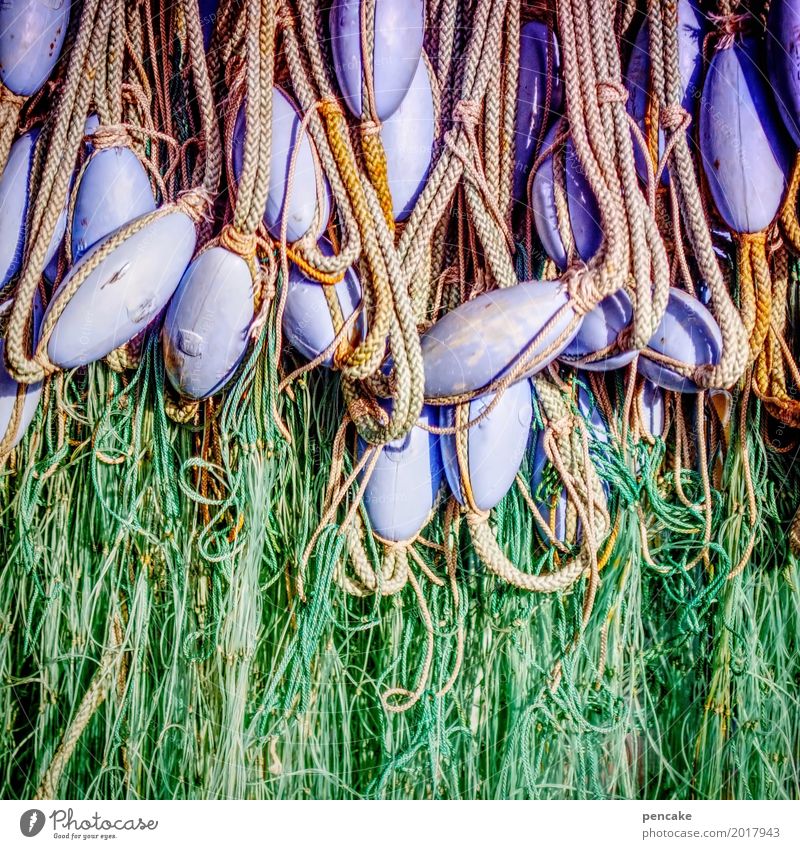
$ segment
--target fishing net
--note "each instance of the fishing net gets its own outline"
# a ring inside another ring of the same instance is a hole
[[[800,794],[798,440],[800,229],[797,218],[800,95],[791,72],[800,7],[791,2],[432,0],[78,0],[58,6],[13,0],[0,8],[0,510],[0,793],[5,798],[797,798]],[[39,41],[15,56],[15,22],[37,16]]]

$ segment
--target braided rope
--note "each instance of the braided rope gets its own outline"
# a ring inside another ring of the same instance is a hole
[[[670,187],[675,192],[676,208],[680,209],[686,229],[686,234],[694,254],[700,276],[707,284],[711,293],[711,309],[720,327],[723,341],[722,353],[718,365],[701,367],[692,378],[698,385],[706,387],[725,387],[733,385],[743,374],[747,364],[748,353],[747,332],[729,293],[715,254],[685,128],[675,122],[670,139],[669,159]],[[655,92],[663,111],[671,118],[670,111],[680,106],[683,95],[679,64],[677,32],[677,1],[669,0],[662,4],[654,0],[648,1],[648,24],[651,33],[660,34],[663,45],[663,58],[657,53],[651,53],[651,61],[655,67],[663,67],[664,90]]]
[[[15,94],[0,82],[0,172],[5,166],[13,140],[17,129],[20,111],[28,98]]]

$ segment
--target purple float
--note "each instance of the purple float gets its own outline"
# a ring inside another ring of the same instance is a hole
[[[122,242],[91,271],[65,306],[56,323],[47,345],[48,358],[60,368],[70,368],[96,361],[131,339],[148,325],[166,304],[178,285],[193,255],[196,243],[195,223],[185,212],[176,209],[152,221]],[[59,295],[114,235],[115,231],[86,252],[63,279],[48,306],[45,318],[53,308]]]
[[[377,462],[365,488],[363,502],[374,532],[384,539],[401,542],[413,539],[425,525],[433,508],[442,478],[442,461],[439,443],[441,438],[416,425],[405,437],[393,441],[380,448]],[[435,426],[438,421],[438,410],[427,405],[422,410],[419,421],[426,426]],[[363,455],[367,445],[359,439],[359,458]]]
[[[11,377],[5,364],[4,338],[0,337],[0,441],[6,438],[14,413],[20,384]],[[19,444],[34,416],[41,396],[42,382],[25,386],[24,391],[25,395],[21,416],[14,435],[10,441],[9,450]],[[38,338],[43,312],[43,307],[40,293],[37,289],[34,297],[33,314],[34,346]],[[9,300],[0,305],[0,318],[10,312],[13,301]]]
[[[642,425],[649,435],[655,438],[661,437],[664,432],[666,411],[664,393],[660,387],[645,378],[638,397],[639,413]]]
[[[374,16],[374,48],[373,55],[367,65],[367,73],[371,75],[378,121],[385,121],[397,110],[410,87],[419,63],[424,35],[424,0],[376,0]],[[362,117],[362,0],[334,0],[330,13],[329,22],[335,74],[347,106],[356,119]]]
[[[575,337],[563,352],[559,359],[568,364],[586,371],[607,371],[623,367],[631,363],[638,353],[636,349],[619,352],[606,357],[588,361],[586,359],[614,344],[623,330],[628,327],[632,319],[633,312],[630,297],[623,289],[616,293],[603,299],[596,308],[587,313]]]
[[[520,36],[518,89],[515,117],[513,195],[516,202],[521,203],[526,200],[528,176],[540,141],[551,115],[560,113],[563,103],[563,85],[561,77],[559,48],[554,32],[546,23],[530,20],[521,27]]]
[[[655,384],[668,390],[692,394],[701,390],[696,383],[668,366],[648,357],[648,350],[694,367],[711,366],[719,364],[722,348],[722,335],[719,326],[711,313],[697,298],[673,287],[670,291],[665,314],[647,348],[642,351],[637,364],[638,371]]]
[[[282,322],[282,329],[287,342],[308,360],[313,360],[329,347],[335,339],[335,332],[323,285],[304,274],[300,268],[292,264],[289,271],[287,292]],[[360,283],[354,269],[349,268],[342,280],[333,287],[341,308],[343,319],[347,320],[361,305],[362,294]],[[356,345],[366,336],[366,319],[363,311],[356,321],[349,337],[351,344]],[[323,254],[330,256],[332,252],[328,240],[320,240],[319,247]],[[333,353],[321,363],[327,367],[333,367]]]
[[[231,378],[246,352],[254,310],[254,293],[252,275],[248,263],[239,255],[218,245],[202,251],[190,264],[168,306],[161,334],[166,372],[174,388],[182,395],[194,399],[203,399],[220,390]]]
[[[200,21],[203,34],[204,44],[205,49],[208,50],[215,26],[218,15],[219,0],[199,0],[199,7]]]
[[[562,354],[561,359],[586,370],[604,371],[622,367],[631,362],[636,355],[635,350],[621,352],[589,363],[573,361],[583,360],[613,344],[622,330],[631,322],[632,306],[629,297],[623,290],[604,300],[586,316],[574,339]],[[565,183],[569,221],[577,253],[584,262],[591,260],[600,248],[603,237],[599,210],[593,193],[584,176],[571,139],[567,139],[565,155]],[[537,233],[547,254],[562,271],[567,267],[567,257],[559,230],[556,209],[552,153],[541,164],[534,177],[531,187],[531,204]],[[543,149],[550,147],[556,140],[564,124],[555,124],[543,142]]]
[[[0,177],[0,287],[4,286],[21,269],[25,239],[25,232],[31,188],[30,183],[35,149],[40,133],[39,129],[33,129],[20,137],[11,147],[7,161]],[[63,237],[66,225],[66,208],[59,217],[45,259],[45,266],[52,260]]]
[[[424,60],[420,59],[417,70],[406,95],[399,107],[381,126],[381,139],[386,158],[388,183],[393,203],[393,215],[396,221],[404,221],[411,213],[415,203],[424,186],[431,162],[435,131],[435,116],[430,77]]]
[[[767,70],[769,80],[775,94],[781,116],[796,145],[800,145],[800,5],[794,0],[772,0],[769,7],[767,46],[768,55]]]
[[[490,510],[503,498],[512,485],[522,462],[530,434],[533,413],[530,381],[524,379],[508,388],[488,415],[477,424],[469,428],[467,436],[466,461],[472,501],[479,510]],[[460,466],[458,460],[455,435],[448,434],[441,437],[441,449],[445,473],[451,490],[461,505],[466,503]],[[474,400],[469,404],[468,421],[477,419],[496,397],[493,393]],[[453,427],[456,423],[454,407],[440,408],[440,423],[442,427]]]
[[[569,221],[577,253],[584,262],[591,260],[600,248],[603,237],[599,211],[595,197],[584,175],[572,142],[569,138],[566,143],[565,160],[565,184]],[[566,269],[567,255],[560,235],[556,210],[553,159],[552,154],[543,160],[532,181],[530,200],[536,231],[547,254],[560,269]],[[543,151],[553,145],[565,126],[563,122],[558,122],[548,133],[543,143]]]
[[[88,249],[113,231],[132,220],[154,210],[156,206],[148,175],[144,167],[132,150],[126,147],[111,147],[95,151],[88,160],[81,176],[75,201],[71,237],[72,262],[79,260]]]
[[[703,67],[703,42],[708,29],[706,16],[699,9],[696,0],[679,0],[677,7],[677,29],[678,67],[682,93],[681,106],[691,116],[695,115],[696,105],[700,98]],[[647,133],[650,104],[650,82],[649,27],[646,19],[640,28],[633,46],[625,76],[625,83],[629,93],[627,104],[628,111],[643,134]],[[645,154],[638,143],[634,141],[634,151],[637,170],[642,180],[647,180],[647,169],[644,158]],[[665,148],[664,131],[658,127],[658,155],[660,160]],[[664,183],[668,183],[668,173],[665,169],[661,178]],[[673,24],[665,21],[668,26]]]
[[[0,82],[17,95],[28,97],[36,93],[48,79],[59,58],[67,30],[71,4],[69,0],[4,0],[0,5]]]
[[[713,200],[720,215],[731,230],[741,233],[760,232],[770,226],[780,210],[794,156],[792,144],[778,114],[773,96],[763,72],[762,45],[753,38],[746,38],[727,49],[716,50],[712,59],[703,89],[699,126],[701,159]]]
[[[430,398],[443,398],[477,391],[489,385],[505,373],[526,353],[526,359],[536,361],[520,378],[534,374],[544,368],[558,356],[574,337],[580,323],[569,304],[569,296],[564,285],[557,281],[533,281],[483,294],[449,312],[422,335],[421,340],[425,377],[425,395]]]

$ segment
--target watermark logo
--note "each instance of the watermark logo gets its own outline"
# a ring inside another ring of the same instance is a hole
[[[31,809],[24,812],[20,818],[20,829],[22,834],[27,837],[33,837],[39,834],[42,830],[45,824],[46,819],[44,814],[41,810],[35,809]]]
[[[36,837],[47,827],[47,833],[56,839],[78,840],[95,839],[107,840],[114,839],[122,832],[142,832],[155,831],[159,824],[158,820],[152,819],[145,820],[141,817],[119,817],[112,819],[105,817],[95,810],[91,815],[77,814],[72,808],[62,809],[57,808],[46,814],[42,810],[33,808],[26,811],[21,815],[19,822],[20,832],[27,837]]]

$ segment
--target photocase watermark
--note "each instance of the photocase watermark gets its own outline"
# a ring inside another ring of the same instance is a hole
[[[145,832],[156,831],[160,821],[152,819],[146,820],[140,817],[108,819],[96,811],[88,817],[76,814],[72,807],[64,809],[55,809],[47,815],[40,809],[29,809],[21,815],[19,825],[21,833],[27,837],[36,837],[48,826],[48,832],[55,839],[77,840],[96,839],[114,839],[119,832]]]
[[[44,814],[41,810],[35,809],[31,809],[24,812],[20,818],[20,830],[23,835],[29,837],[33,837],[39,834],[44,827],[46,819]]]

